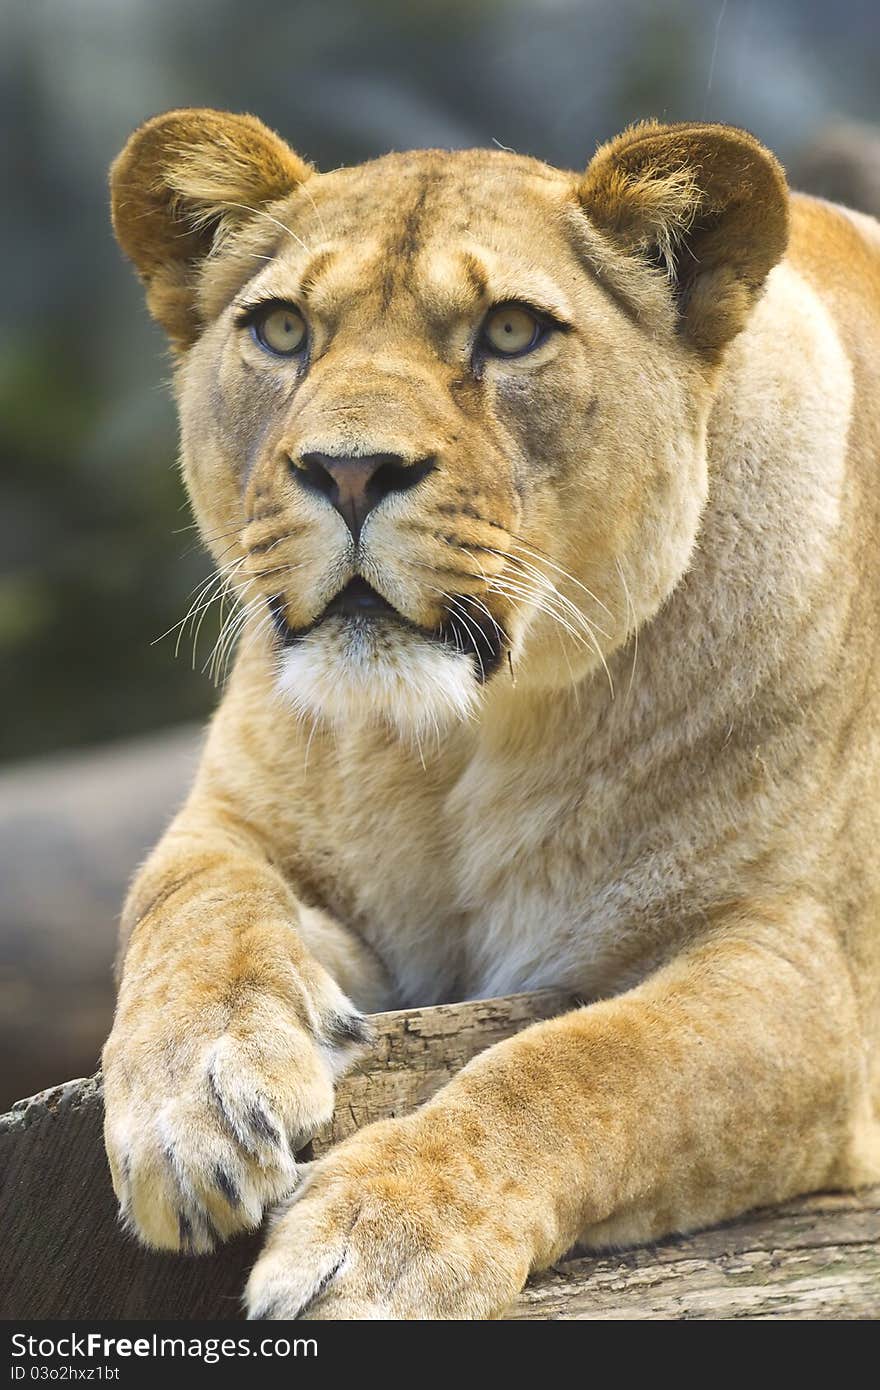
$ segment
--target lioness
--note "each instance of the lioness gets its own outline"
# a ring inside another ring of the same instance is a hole
[[[604,146],[581,175],[496,150],[410,152],[320,175],[253,117],[183,109],[151,120],[134,134],[112,169],[113,225],[175,350],[184,475],[202,535],[239,600],[243,638],[190,798],[136,879],[123,915],[124,960],[115,1022],[104,1053],[107,1149],[123,1217],[151,1247],[206,1250],[287,1198],[248,1284],[254,1318],[481,1318],[500,1315],[529,1275],[579,1241],[602,1247],[690,1229],[808,1190],[880,1179],[880,931],[880,694],[879,669],[880,236],[871,220],[788,192],[780,164],[753,136],[726,126],[641,124]],[[566,985],[588,1004],[486,1051],[416,1114],[367,1127],[298,1177],[294,1154],[333,1109],[333,1080],[364,1040],[363,1011],[547,986]]]

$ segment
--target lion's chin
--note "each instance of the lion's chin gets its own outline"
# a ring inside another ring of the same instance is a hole
[[[381,723],[416,743],[439,736],[453,724],[469,718],[477,704],[480,689],[470,657],[389,621],[331,618],[281,651],[278,666],[278,690],[302,718],[325,721],[339,729]]]

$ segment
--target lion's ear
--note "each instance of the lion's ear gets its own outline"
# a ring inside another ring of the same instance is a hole
[[[200,327],[196,306],[196,283],[203,259],[266,205],[287,195],[311,173],[311,168],[257,118],[204,109],[178,109],[154,118],[135,131],[110,169],[112,219],[116,237],[146,285],[148,308],[179,348],[194,342]]]
[[[784,173],[776,158],[751,135],[736,128],[709,124],[662,124],[647,122],[634,126],[598,150],[578,187],[581,204],[594,225],[626,253],[638,255],[663,268],[669,277],[680,313],[682,330],[697,349],[713,356],[742,328],[770,270],[784,254],[788,235],[788,192]]]

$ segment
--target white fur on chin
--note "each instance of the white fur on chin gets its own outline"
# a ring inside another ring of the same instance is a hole
[[[406,738],[438,735],[453,723],[469,718],[477,703],[479,688],[472,660],[466,655],[434,643],[392,622],[333,618],[283,651],[279,662],[277,687],[284,698],[290,701],[299,715],[345,727],[382,721]]]

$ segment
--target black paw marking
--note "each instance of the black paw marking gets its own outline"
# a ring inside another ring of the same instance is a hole
[[[364,1045],[373,1041],[374,1031],[366,1018],[362,1014],[354,1013],[350,1014],[334,1014],[329,1017],[326,1024],[326,1033],[328,1041],[335,1045]]]
[[[260,1143],[266,1143],[283,1150],[285,1145],[281,1132],[270,1116],[262,1102],[256,1100],[250,1107],[244,1120],[250,1131],[250,1140],[228,1109],[213,1068],[207,1070],[207,1081],[212,1100],[229,1136],[251,1157],[257,1157]],[[215,1180],[222,1189],[223,1184],[217,1179],[215,1173]]]
[[[196,1254],[198,1248],[212,1249],[222,1241],[219,1233],[207,1213],[203,1211],[193,1212],[192,1217],[179,1210],[178,1217],[179,1239],[180,1250],[187,1254]],[[198,1228],[200,1242],[198,1247],[193,1222]]]
[[[186,1253],[193,1253],[194,1247],[192,1226],[187,1216],[181,1211],[178,1218],[179,1222],[179,1242],[181,1250]]]
[[[223,1095],[219,1087],[213,1065],[207,1071],[207,1080],[212,1099],[229,1134],[234,1138],[239,1139],[237,1127],[227,1108]]]
[[[227,1107],[224,1097],[218,1084],[213,1065],[207,1071],[207,1078],[210,1094],[219,1116],[228,1135],[251,1157],[257,1157],[257,1148],[253,1142],[249,1142]]]
[[[240,1206],[241,1200],[239,1189],[228,1171],[220,1165],[216,1165],[214,1171],[214,1182],[216,1186],[222,1193],[231,1207],[236,1208]]]
[[[337,1274],[343,1262],[343,1256],[333,1268],[323,1278],[314,1289],[311,1295],[291,1316],[295,1319],[300,1318],[315,1305],[327,1289]]]
[[[293,1309],[283,1296],[271,1298],[262,1303],[248,1315],[248,1320],[295,1320],[304,1316],[318,1301],[326,1291],[338,1272],[344,1260],[344,1255],[337,1263],[317,1284],[308,1298],[298,1307]]]
[[[280,1131],[270,1118],[261,1102],[255,1102],[248,1112],[247,1120],[252,1132],[259,1138],[277,1147],[282,1147],[282,1137]]]

